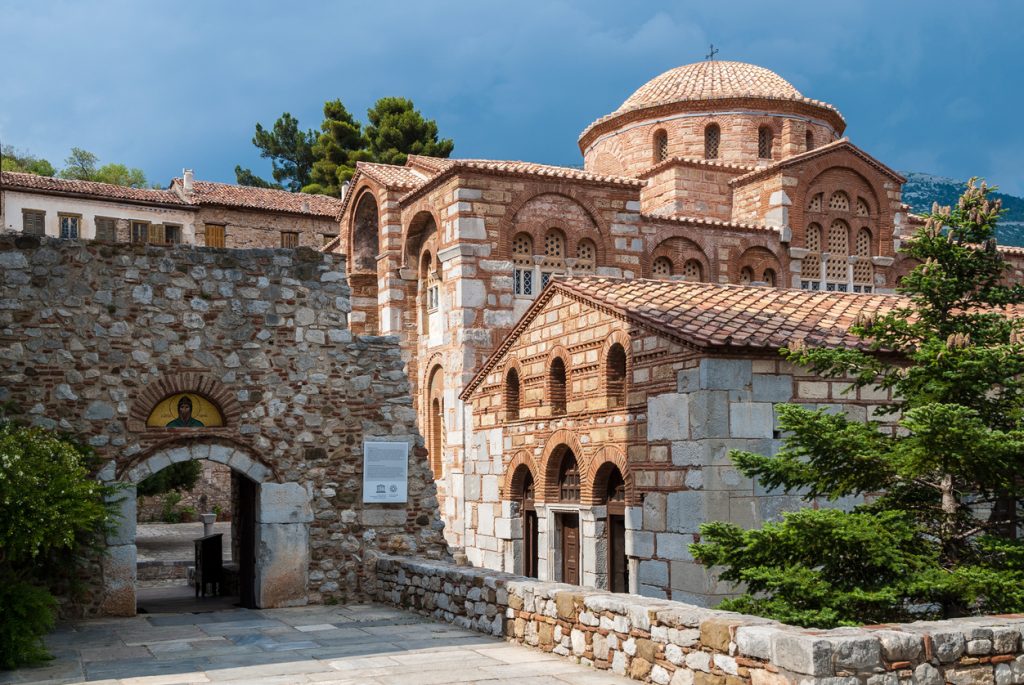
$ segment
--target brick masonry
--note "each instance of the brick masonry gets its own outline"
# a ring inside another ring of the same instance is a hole
[[[133,614],[135,610],[134,483],[176,461],[198,458],[229,465],[235,475],[256,482],[257,602],[263,607],[362,598],[363,556],[372,549],[439,557],[446,554],[437,504],[396,339],[353,337],[346,324],[350,305],[342,257],[305,250],[232,250],[68,242],[7,234],[0,237],[0,400],[13,402],[21,420],[74,433],[94,447],[104,462],[100,478],[126,484],[121,525],[108,535],[108,551],[79,608],[81,613]],[[410,443],[408,505],[363,505],[361,501],[362,441],[369,438]],[[146,427],[148,413],[163,397],[187,391],[207,398],[221,410],[225,425],[219,428],[175,429]]]

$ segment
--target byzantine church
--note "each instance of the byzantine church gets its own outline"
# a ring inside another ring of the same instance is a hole
[[[339,237],[325,248],[348,255],[353,332],[400,337],[448,539],[473,564],[544,578],[703,603],[712,602],[722,592],[687,553],[701,521],[725,519],[755,526],[800,502],[764,492],[732,468],[727,449],[777,450],[773,404],[794,401],[840,407],[853,416],[868,416],[881,397],[858,395],[782,362],[778,351],[798,337],[826,344],[857,344],[845,331],[858,313],[893,306],[895,285],[915,265],[897,251],[921,220],[901,200],[903,177],[844,137],[846,122],[835,106],[806,96],[766,67],[712,59],[672,69],[641,85],[619,108],[587,125],[578,138],[583,169],[515,161],[410,157],[404,166],[360,162],[343,201]]]

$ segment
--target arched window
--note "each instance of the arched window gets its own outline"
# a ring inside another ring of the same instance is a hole
[[[519,233],[513,238],[512,247],[512,258],[514,270],[514,294],[528,297],[534,295],[534,282],[533,241],[531,236],[527,233]]]
[[[831,196],[829,202],[829,211],[849,211],[850,203],[848,195],[842,191],[836,191]]]
[[[518,420],[520,412],[520,402],[521,396],[519,375],[516,369],[512,368],[507,371],[505,383],[505,414],[506,420]]]
[[[622,344],[616,343],[609,348],[606,363],[606,385],[610,407],[622,407],[626,405],[626,393],[627,359],[625,350]]]
[[[576,250],[576,263],[575,270],[581,272],[593,272],[596,266],[596,245],[592,240],[585,238],[578,242]]]
[[[566,252],[565,246],[566,242],[564,234],[558,229],[552,228],[547,231],[544,242],[544,254],[545,258],[541,266],[541,289],[545,288],[553,274],[564,273]]]
[[[661,162],[668,158],[668,136],[666,130],[660,129],[654,133],[653,140],[653,159],[655,163]]]
[[[828,249],[829,255],[826,268],[826,288],[830,290],[847,291],[847,277],[849,258],[849,226],[844,221],[837,219],[832,222],[828,234]]]
[[[421,330],[424,335],[430,335],[430,315],[438,310],[440,298],[440,279],[434,266],[433,256],[429,252],[424,252],[421,259],[420,281],[421,323]]]
[[[773,133],[771,127],[767,126],[761,126],[758,131],[758,156],[762,159],[771,159],[773,152]]]
[[[713,160],[719,157],[720,140],[721,132],[718,124],[712,123],[705,127],[704,136],[704,153],[705,159]]]
[[[858,197],[857,199],[856,212],[857,217],[867,217],[871,214],[867,202],[862,198]]]
[[[873,292],[873,266],[871,260],[871,232],[866,226],[858,230],[855,245],[856,260],[854,264],[853,275],[853,292]]]
[[[579,502],[581,493],[580,478],[577,462],[575,456],[571,450],[566,449],[565,453],[562,458],[559,468],[558,485],[559,483],[559,501],[565,503],[575,503]]]
[[[704,281],[702,266],[697,260],[691,259],[684,263],[682,275],[684,281],[699,282]]]
[[[671,260],[667,257],[662,256],[655,259],[652,265],[652,276],[657,279],[666,279],[671,277],[673,272],[673,266]]]
[[[813,196],[808,204],[808,212],[822,212],[823,193],[818,193]]]
[[[753,271],[750,267],[743,267],[740,272],[739,283],[743,285],[750,285],[755,279]]]
[[[428,458],[435,479],[440,479],[442,475],[443,463],[443,418],[444,414],[443,387],[443,371],[440,365],[434,367],[429,377],[427,399],[428,422],[427,420]]]
[[[764,270],[762,277],[762,281],[769,286],[774,287],[776,286],[776,274],[774,270],[769,268]]]
[[[558,415],[566,413],[567,399],[567,375],[565,363],[561,357],[555,357],[551,362],[549,369],[549,402],[552,415]]]
[[[805,134],[806,151],[813,150],[815,146],[814,141],[814,136],[812,130],[808,129]]]
[[[820,289],[821,276],[820,272],[822,241],[822,227],[816,223],[811,223],[807,229],[805,240],[805,249],[809,252],[803,257],[801,269],[801,288],[805,289],[816,290]]]

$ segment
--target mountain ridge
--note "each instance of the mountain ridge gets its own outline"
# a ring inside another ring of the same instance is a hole
[[[934,201],[943,206],[956,204],[966,185],[966,181],[920,172],[901,172],[908,179],[903,188],[902,201],[909,205],[914,213],[925,214],[930,212]],[[997,225],[997,240],[999,244],[1024,247],[1024,198],[994,191],[991,196],[1002,200],[1004,212]]]

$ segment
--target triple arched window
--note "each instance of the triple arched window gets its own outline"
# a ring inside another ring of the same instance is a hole
[[[535,257],[536,250],[533,236],[525,230],[514,235],[511,245],[511,255],[513,266],[513,293],[518,296],[531,297],[535,295],[547,285],[553,275],[566,273],[571,269],[573,273],[589,274],[596,271],[598,264],[598,250],[596,242],[589,238],[582,238],[576,243],[574,252],[570,252],[571,246],[568,242],[565,234],[560,228],[550,227],[543,235],[543,254]],[[574,258],[569,258],[574,253]]]
[[[870,220],[870,209],[866,199],[858,197],[854,204],[845,191],[838,190],[831,193],[826,200],[824,192],[812,196],[808,203],[807,214],[810,221],[806,230],[804,247],[806,251],[801,264],[801,285],[802,289],[848,292],[872,292],[874,276],[871,255],[873,238],[871,229],[867,226],[852,228],[850,223]]]

